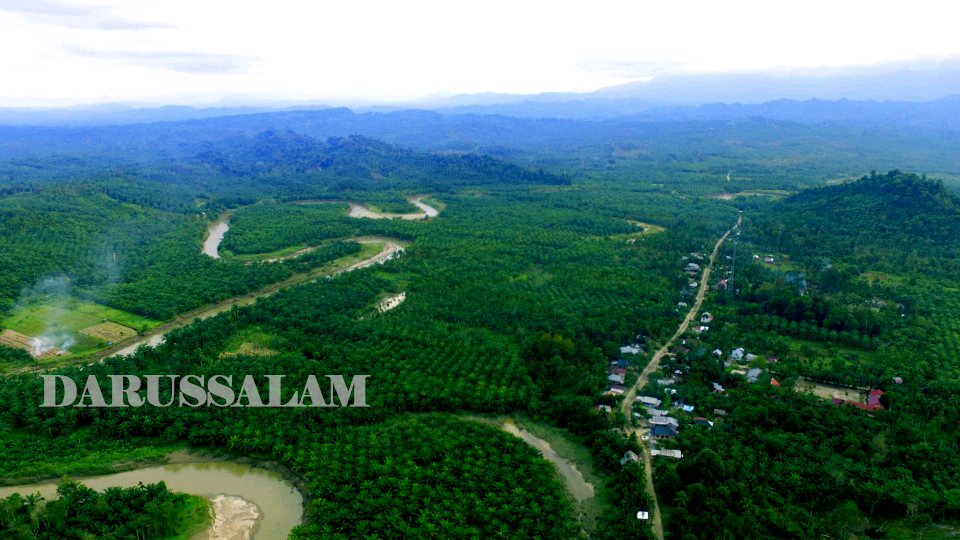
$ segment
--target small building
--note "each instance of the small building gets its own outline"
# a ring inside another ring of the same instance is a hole
[[[649,422],[651,426],[662,425],[666,425],[675,427],[679,427],[679,423],[677,419],[667,416],[655,416],[650,419]]]
[[[632,451],[628,450],[625,454],[620,460],[620,465],[624,465],[629,462],[635,462],[639,461],[639,456]]]
[[[684,308],[688,307],[688,303],[686,302],[684,302],[680,301],[682,302],[678,302],[677,307],[680,308]]]
[[[708,312],[704,312],[701,316],[701,323],[707,324],[707,323],[711,322],[714,318],[714,316]]]
[[[764,357],[766,358],[765,359],[768,364],[775,364],[778,362],[778,358],[776,356],[768,355]]]
[[[619,359],[615,361],[615,363],[617,368],[627,368],[629,365],[629,361],[625,359]]]
[[[775,261],[774,257],[770,256],[766,256],[765,258],[764,256],[764,263],[773,264]]]
[[[709,328],[710,327],[701,325],[696,327],[695,326],[694,331],[697,333],[701,333],[705,332],[709,330]]]
[[[750,383],[756,383],[758,378],[763,371],[759,368],[754,368],[749,370],[747,374],[747,381]]]
[[[712,353],[713,356],[717,358],[719,358],[723,355],[723,351],[719,349],[715,349]]]
[[[758,357],[756,354],[748,353],[744,357],[747,362],[751,362],[757,359]]]
[[[659,425],[651,427],[651,435],[654,440],[675,440],[678,436],[677,430],[672,426]]]
[[[903,384],[903,380],[902,377],[896,376],[898,377],[893,377],[893,379],[894,383],[899,384]]]
[[[777,387],[781,387],[781,385],[777,379],[773,378],[771,380],[771,385]]]
[[[881,402],[880,398],[885,393],[881,390],[877,389],[870,392],[868,398],[868,405],[884,408]]]
[[[681,450],[669,449],[655,449],[651,450],[652,457],[665,457],[675,459],[682,459],[683,455]]]
[[[662,400],[649,396],[637,396],[635,400],[652,407],[658,407],[662,404]]]
[[[597,405],[596,409],[603,412],[608,413],[612,413],[612,407],[608,405],[604,405],[600,404],[602,405]]]
[[[695,419],[695,423],[699,425],[704,425],[708,426],[711,430],[713,426],[713,422],[703,417],[699,417]]]
[[[627,345],[629,346],[624,346],[620,348],[621,355],[622,354],[638,354],[640,351],[639,347],[631,346],[633,345]]]
[[[637,514],[637,519],[644,520],[648,520],[649,518],[649,512],[647,511],[638,511]]]
[[[739,361],[743,358],[745,354],[745,350],[742,348],[737,348],[732,351],[730,355],[731,361]]]
[[[652,417],[659,416],[665,416],[669,414],[669,412],[665,410],[650,407],[645,408],[647,414]]]
[[[672,385],[676,383],[676,381],[673,377],[668,379],[659,379],[658,378],[657,383],[662,386],[668,386]]]
[[[613,383],[622,384],[626,381],[625,380],[623,376],[616,374],[611,374],[609,375],[608,376],[608,381]]]
[[[727,411],[726,411],[722,409],[714,409],[713,412],[714,416],[725,417],[728,415]]]
[[[695,406],[691,405],[684,405],[682,404],[680,408],[685,412],[692,412],[695,410]]]
[[[712,383],[713,387],[713,391],[717,393],[721,393],[725,391],[723,387],[720,383],[714,382]]]

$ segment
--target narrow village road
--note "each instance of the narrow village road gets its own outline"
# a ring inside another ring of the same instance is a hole
[[[722,243],[740,226],[742,219],[742,214],[733,226],[716,243],[709,259],[709,263],[703,271],[695,302],[672,337],[655,353],[635,384],[626,392],[621,410],[629,422],[632,418],[632,407],[639,389],[646,385],[651,373],[658,370],[660,366],[660,361],[675,341],[683,334],[699,312],[707,290],[710,273]],[[654,532],[658,540],[664,540],[664,535],[660,511],[655,492],[652,476],[652,458],[650,441],[642,441],[647,490],[653,504],[652,520]],[[639,430],[630,425],[626,431],[627,438],[633,434],[637,434],[639,440]]]

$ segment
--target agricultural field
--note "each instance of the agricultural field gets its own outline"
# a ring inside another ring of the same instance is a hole
[[[51,336],[55,345],[70,344],[68,348],[73,355],[80,355],[94,351],[113,342],[135,336],[138,332],[147,331],[158,325],[157,321],[66,295],[53,295],[28,304],[15,306],[0,323],[0,326],[31,337],[38,336]]]

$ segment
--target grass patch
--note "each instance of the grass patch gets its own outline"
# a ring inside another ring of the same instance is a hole
[[[176,515],[170,517],[174,524],[175,530],[179,531],[177,535],[164,537],[160,540],[189,540],[199,533],[209,528],[212,523],[213,510],[211,501],[201,496],[181,493],[177,494],[184,497],[185,503]]]
[[[241,330],[232,335],[228,339],[220,357],[240,354],[261,355],[265,356],[278,353],[275,349],[278,348],[277,339],[272,335],[262,331],[256,327],[249,327]]]
[[[100,325],[106,320],[130,328],[130,334],[134,336],[137,331],[147,331],[159,325],[158,321],[66,295],[49,295],[36,301],[14,307],[0,323],[3,327],[8,328],[29,336],[37,336],[45,334],[57,335],[60,341],[64,341],[71,336],[77,343],[69,348],[72,355],[79,356],[98,350],[107,345],[110,340],[81,333],[80,330]]]

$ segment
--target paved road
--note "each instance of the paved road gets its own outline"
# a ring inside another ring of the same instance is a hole
[[[742,215],[735,224],[716,243],[710,257],[708,266],[704,269],[695,302],[672,337],[655,353],[635,384],[626,392],[622,407],[622,411],[629,422],[632,418],[632,407],[637,393],[647,382],[651,373],[659,369],[661,360],[675,340],[681,336],[698,314],[705,296],[711,271],[720,247],[732,232],[741,225]],[[662,522],[652,477],[652,461],[650,441],[645,441],[643,445],[643,456],[646,476],[647,490],[653,504],[653,530],[658,540],[664,540]],[[627,437],[635,433],[639,436],[639,430],[631,426],[627,428]]]

